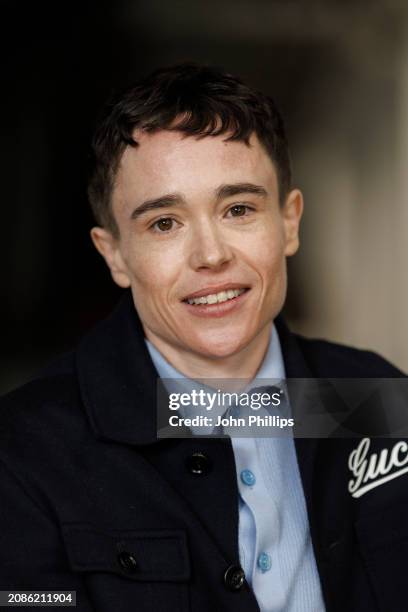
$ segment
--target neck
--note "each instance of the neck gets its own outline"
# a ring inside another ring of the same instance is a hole
[[[195,379],[209,379],[213,378],[226,379],[239,379],[252,380],[256,375],[262,363],[268,348],[271,332],[272,322],[269,322],[247,346],[235,354],[216,359],[194,353],[169,344],[159,337],[145,329],[146,337],[172,366],[188,378]]]

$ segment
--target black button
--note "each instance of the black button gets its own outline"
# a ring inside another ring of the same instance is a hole
[[[240,590],[243,586],[245,582],[245,574],[243,570],[240,566],[235,566],[233,565],[228,567],[224,574],[224,583],[227,588],[232,591],[236,591]]]
[[[211,468],[211,463],[208,457],[204,453],[200,452],[195,452],[189,457],[186,462],[187,468],[192,474],[197,475],[204,475],[208,473]]]
[[[137,571],[138,567],[137,563],[133,555],[127,551],[123,551],[118,554],[117,560],[120,566],[123,571],[128,574],[133,574]]]

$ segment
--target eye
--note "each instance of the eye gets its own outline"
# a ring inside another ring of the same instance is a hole
[[[169,231],[173,228],[174,224],[174,220],[171,218],[162,218],[153,223],[151,227],[151,228],[163,232]]]
[[[232,218],[233,217],[241,217],[246,215],[248,211],[254,210],[252,208],[246,205],[242,204],[236,204],[230,208],[228,212],[231,213]]]

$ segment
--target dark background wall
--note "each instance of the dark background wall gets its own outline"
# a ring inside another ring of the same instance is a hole
[[[297,184],[305,191],[306,203],[302,252],[290,264],[291,283],[286,313],[296,330],[376,349],[408,369],[407,287],[408,231],[406,163],[408,159],[408,83],[407,10],[402,2],[313,2],[257,0],[158,1],[159,0],[43,3],[1,1],[0,5],[2,77],[1,145],[2,205],[2,292],[0,393],[24,382],[53,356],[73,345],[86,328],[110,310],[119,294],[89,240],[91,221],[85,193],[88,146],[97,112],[109,93],[161,65],[189,59],[220,65],[274,96],[287,120]]]

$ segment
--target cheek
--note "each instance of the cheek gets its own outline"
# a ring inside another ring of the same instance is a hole
[[[241,253],[245,254],[251,266],[260,277],[266,282],[273,280],[280,271],[285,268],[285,263],[284,246],[283,241],[280,235],[274,235],[270,233],[258,237],[258,239],[250,245],[248,243]],[[252,257],[247,257],[250,252]]]
[[[168,293],[169,289],[173,286],[179,275],[180,258],[171,256],[168,252],[164,253],[163,250],[157,249],[137,247],[136,246],[128,250],[126,258],[126,264],[130,273],[131,280],[135,290],[143,292],[142,298],[152,297]]]
[[[279,247],[276,249],[270,249],[262,263],[262,282],[263,304],[262,312],[267,313],[269,318],[271,312],[274,318],[282,308],[285,300],[287,285],[286,260],[283,252],[283,248]]]

